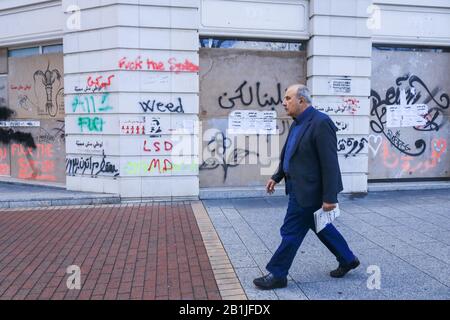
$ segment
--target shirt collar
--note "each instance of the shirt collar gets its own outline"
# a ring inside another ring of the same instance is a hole
[[[313,107],[311,105],[307,107],[298,117],[294,117],[294,122],[295,120],[296,125],[301,124],[309,114],[313,111]]]

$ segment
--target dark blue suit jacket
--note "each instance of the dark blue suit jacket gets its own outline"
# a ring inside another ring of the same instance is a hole
[[[292,182],[292,190],[286,190],[286,194],[293,191],[300,207],[321,206],[323,202],[332,203],[338,203],[337,194],[343,190],[341,175],[337,154],[337,140],[336,133],[337,129],[330,117],[323,113],[314,109],[303,122],[295,145],[293,154],[289,162],[289,177]],[[283,163],[286,146],[286,142],[280,155],[280,164],[277,171],[271,178],[278,183],[286,176],[283,170]]]

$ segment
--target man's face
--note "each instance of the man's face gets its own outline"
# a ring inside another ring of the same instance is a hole
[[[295,87],[290,87],[286,92],[283,101],[283,105],[286,111],[287,115],[291,117],[295,117],[299,115],[301,112],[301,108],[300,103],[301,105],[301,99],[299,99],[296,95],[297,91]]]

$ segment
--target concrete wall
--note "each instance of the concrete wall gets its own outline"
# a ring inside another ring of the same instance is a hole
[[[17,46],[26,45],[33,42],[40,42],[53,40],[62,38],[64,22],[64,14],[61,5],[61,0],[52,1],[34,0],[4,0],[0,2],[0,24],[1,28],[0,37],[0,46]]]
[[[67,167],[67,188],[73,190],[119,193],[123,197],[135,198],[146,197],[198,196],[198,83],[198,1],[143,1],[90,1],[78,1],[81,11],[81,30],[66,29],[64,35],[66,97]],[[63,1],[63,6],[74,1]]]

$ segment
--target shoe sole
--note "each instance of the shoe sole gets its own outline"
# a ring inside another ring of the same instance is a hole
[[[256,287],[262,290],[270,290],[283,288],[287,287],[287,283],[283,285],[279,285],[272,287],[266,287],[260,286],[256,284],[254,284]]]

